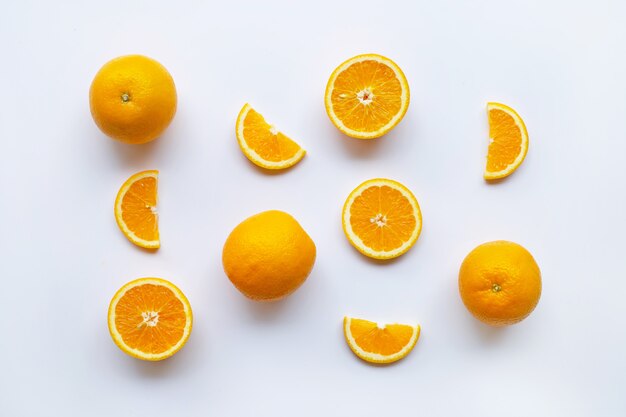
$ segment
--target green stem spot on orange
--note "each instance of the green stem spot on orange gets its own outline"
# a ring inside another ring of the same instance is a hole
[[[130,101],[130,97],[129,94],[125,93],[122,93],[121,98],[122,102],[126,103]]]
[[[492,286],[492,290],[495,294],[496,293],[501,291],[501,288],[499,284],[495,283]]]

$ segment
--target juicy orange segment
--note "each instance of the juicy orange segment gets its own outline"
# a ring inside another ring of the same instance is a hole
[[[361,139],[370,139],[377,138],[385,134],[398,124],[405,114],[408,108],[410,97],[408,82],[402,71],[394,62],[387,58],[376,54],[364,54],[349,59],[335,69],[328,82],[325,95],[325,104],[326,110],[333,124],[346,135]]]
[[[236,134],[239,146],[247,158],[256,165],[268,169],[284,169],[293,166],[303,158],[306,152],[295,142],[288,137],[266,122],[262,115],[255,111],[249,104],[245,104],[238,116],[236,124]]]
[[[498,103],[490,102],[487,106],[489,125],[489,134],[491,141],[488,151],[486,169],[483,177],[488,180],[504,178],[516,170],[522,163],[527,153],[529,142],[527,129],[522,119],[516,111],[506,105]]]
[[[188,300],[178,288],[168,281],[157,278],[141,278],[130,282],[117,291],[110,304],[108,315],[108,324],[110,333],[117,346],[126,353],[134,357],[145,360],[156,361],[168,358],[181,349],[186,342],[190,334],[192,326],[192,313]]]
[[[348,197],[344,206],[342,223],[345,234],[352,245],[364,255],[378,259],[390,259],[401,255],[410,249],[415,243],[421,231],[422,223],[421,213],[418,202],[410,190],[403,185],[393,180],[379,178],[367,181],[358,186]]]
[[[356,318],[344,317],[344,335],[349,346],[354,353],[360,358],[368,362],[377,363],[389,363],[397,361],[408,355],[415,345],[420,335],[420,325],[396,324],[380,325],[375,322]]]
[[[130,177],[121,187],[116,197],[114,210],[117,223],[120,229],[129,240],[140,247],[155,249],[160,247],[158,224],[158,217],[156,209],[157,201],[158,170],[150,170],[137,173]]]

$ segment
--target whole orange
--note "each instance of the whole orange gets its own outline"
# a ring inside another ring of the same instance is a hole
[[[223,248],[222,260],[225,273],[237,289],[249,298],[260,301],[278,300],[294,292],[306,279],[312,270],[316,256],[316,248],[314,242],[295,219],[285,212],[273,210],[260,213],[248,218],[235,227],[228,237]]]
[[[173,79],[165,67],[153,59],[139,55],[129,55],[116,58],[108,62],[99,70],[91,84],[89,97],[92,117],[101,131],[110,137],[127,143],[136,144],[148,142],[157,138],[168,127],[176,112],[177,96]]]
[[[477,319],[494,326],[502,326],[516,323],[527,317],[535,308],[540,298],[542,285],[540,269],[531,254],[524,248],[518,244],[506,241],[494,241],[480,245],[470,252],[462,263],[459,274],[459,289],[462,300],[466,307]]]

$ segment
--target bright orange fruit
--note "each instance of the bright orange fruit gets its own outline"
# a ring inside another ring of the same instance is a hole
[[[344,319],[344,335],[347,342],[352,351],[359,357],[367,362],[376,363],[389,363],[397,361],[409,354],[414,347],[420,335],[420,325],[395,324],[381,325],[377,323],[361,319],[346,317]]]
[[[313,241],[294,217],[277,209],[256,214],[246,219],[234,228],[228,237],[223,247],[222,260],[225,273],[236,288],[247,297],[259,301],[270,301],[282,299],[292,293],[302,285],[312,270],[316,257],[316,247]]]
[[[120,229],[129,240],[138,246],[151,249],[156,249],[160,247],[160,243],[158,226],[157,201],[158,170],[149,170],[134,174],[124,183],[118,192],[115,202],[114,211],[116,221]]]
[[[255,111],[249,104],[245,104],[238,116],[236,124],[236,134],[239,146],[246,157],[257,166],[268,169],[275,170],[288,168],[296,164],[304,157],[306,152],[295,142],[279,131],[273,126],[266,122],[262,115]]]
[[[528,151],[529,142],[527,129],[522,119],[516,111],[506,105],[498,103],[490,102],[487,106],[488,117],[490,126],[489,135],[491,140],[488,151],[487,159],[487,163],[484,175],[484,179],[491,180],[503,178],[514,172],[522,163]]]
[[[126,353],[134,357],[145,360],[156,361],[168,358],[181,349],[188,339],[192,328],[192,312],[189,302],[182,292],[171,282],[158,278],[141,278],[128,283],[118,290],[111,301],[108,312],[108,325],[111,336],[118,347]]]
[[[169,125],[175,115],[177,104],[177,95],[173,79],[165,67],[153,59],[139,55],[129,55],[116,58],[106,63],[98,72],[92,82],[89,95],[91,113],[95,122],[102,132],[111,137],[126,143],[137,144],[148,142],[158,137]]]
[[[366,181],[351,192],[346,201],[343,208],[342,222],[344,231],[351,244],[358,250],[366,256],[378,259],[390,259],[402,255],[414,245],[421,231],[422,223],[421,211],[418,203],[412,192],[408,188],[396,181],[379,178]]]
[[[334,70],[327,84],[325,96],[325,107],[328,115],[332,122],[340,131],[349,136],[361,139],[372,139],[377,138],[391,131],[403,118],[409,106],[410,96],[408,83],[404,74],[398,65],[388,58],[375,54],[362,54],[354,57],[346,61]]]
[[[524,319],[534,310],[540,298],[542,286],[540,269],[531,254],[524,248],[518,244],[506,241],[494,241],[480,245],[470,252],[464,260],[459,271],[459,291],[464,304],[467,308],[477,319],[494,326],[502,326],[516,323]]]

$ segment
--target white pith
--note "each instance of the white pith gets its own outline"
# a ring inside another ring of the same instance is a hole
[[[143,322],[137,327],[144,327],[142,326],[152,327],[156,327],[158,323],[159,317],[159,313],[155,311],[148,311],[140,313],[142,314]]]
[[[374,223],[378,226],[381,227],[385,226],[387,221],[387,217],[381,213],[379,213],[374,217],[370,218],[370,222],[373,223]]]
[[[357,93],[357,97],[361,104],[365,105],[369,105],[373,100],[375,96],[372,91],[368,88],[362,90]]]

